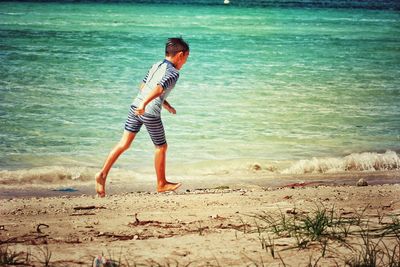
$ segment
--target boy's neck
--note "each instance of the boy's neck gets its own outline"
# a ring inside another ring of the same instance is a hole
[[[170,62],[175,66],[176,66],[176,62],[173,61],[175,60],[171,57],[167,56],[166,58],[165,56],[165,60],[169,61]]]

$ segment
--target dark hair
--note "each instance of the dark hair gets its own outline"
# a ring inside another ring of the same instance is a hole
[[[179,52],[184,52],[184,53],[189,51],[189,46],[187,42],[182,39],[184,38],[180,37],[178,38],[169,38],[166,43],[165,50],[165,55],[168,56],[174,56]]]

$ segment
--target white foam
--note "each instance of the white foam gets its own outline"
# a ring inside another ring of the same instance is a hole
[[[400,169],[400,157],[393,151],[386,151],[385,153],[381,154],[373,152],[358,153],[354,153],[342,158],[313,158],[310,160],[300,160],[281,172],[283,174],[295,174],[318,173],[331,173],[351,171],[369,171],[396,170]]]
[[[6,185],[27,184],[39,184],[59,183],[63,183],[77,181],[90,181],[93,177],[93,171],[91,171],[87,168],[70,168],[58,166],[53,166],[51,167],[44,167],[28,169],[16,170],[11,171],[5,170],[0,171],[0,184]]]
[[[183,176],[213,177],[217,178],[226,177],[248,177],[255,174],[262,174],[264,176],[270,174],[284,174],[335,173],[357,171],[369,171],[400,170],[400,160],[399,155],[392,151],[388,151],[384,153],[354,153],[341,158],[313,158],[309,160],[301,160],[293,163],[287,168],[289,162],[285,161],[268,161],[258,160],[244,159],[199,162],[191,164],[176,164],[169,167],[168,174],[174,176]],[[95,174],[99,168],[79,167],[49,166],[36,168],[15,170],[0,170],[0,185],[8,185],[12,186],[37,184],[46,185],[92,182]],[[112,172],[112,178],[113,182],[130,181],[133,179],[140,179],[137,181],[150,180],[154,180],[154,172],[153,168],[145,169],[139,172],[136,170],[115,168]]]

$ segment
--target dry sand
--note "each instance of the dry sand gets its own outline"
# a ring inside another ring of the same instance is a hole
[[[388,222],[393,218],[400,218],[400,186],[396,184],[358,187],[354,186],[307,186],[275,188],[267,188],[255,185],[244,189],[231,189],[227,188],[194,190],[182,190],[177,193],[160,194],[156,193],[130,193],[110,195],[103,199],[88,195],[38,198],[13,198],[0,200],[0,241],[4,250],[7,243],[9,251],[24,252],[29,251],[31,256],[29,261],[36,266],[43,266],[40,262],[45,258],[44,254],[46,250],[51,252],[50,264],[54,266],[91,266],[94,256],[103,254],[107,258],[120,259],[123,266],[142,264],[146,266],[185,266],[190,263],[190,266],[285,266],[303,266],[318,261],[318,266],[344,266],[345,258],[351,257],[351,252],[344,243],[329,241],[325,257],[321,258],[322,252],[321,242],[312,242],[303,249],[296,247],[296,239],[292,237],[275,237],[275,259],[270,250],[262,249],[261,238],[274,237],[272,234],[258,233],[255,225],[263,223],[250,216],[264,212],[279,217],[280,212],[287,215],[315,211],[317,206],[330,208],[334,207],[335,213],[345,216],[360,214],[375,224]],[[389,237],[383,240],[392,248],[396,245],[394,239]],[[352,242],[357,243],[360,239],[355,238]]]

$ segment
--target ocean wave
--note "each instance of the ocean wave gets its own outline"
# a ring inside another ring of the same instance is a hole
[[[283,174],[296,174],[319,173],[332,173],[352,171],[375,171],[398,170],[400,169],[400,159],[398,154],[393,151],[387,151],[384,153],[367,152],[363,153],[353,153],[342,158],[314,158],[310,160],[300,160],[281,172]]]
[[[354,153],[344,157],[338,158],[314,158],[307,160],[301,160],[293,162],[285,161],[276,161],[249,159],[212,160],[199,162],[190,164],[177,164],[169,166],[168,174],[173,176],[186,177],[214,177],[218,179],[222,177],[246,177],[250,179],[256,175],[279,177],[281,175],[338,173],[358,171],[387,171],[400,170],[400,157],[395,151],[387,151],[383,153],[368,152],[362,153]],[[27,185],[52,185],[85,184],[93,181],[94,174],[100,169],[91,167],[46,166],[28,169],[8,170],[0,170],[0,185],[10,186]],[[140,179],[137,181],[149,180],[153,180],[154,172],[152,168],[139,170],[124,167],[126,168],[114,168],[112,174],[112,181],[117,182],[130,182],[134,179]]]
[[[0,12],[0,15],[7,15],[12,16],[25,15],[25,13],[17,12]]]
[[[34,184],[60,184],[77,181],[77,182],[88,181],[92,180],[94,172],[87,168],[70,168],[58,166],[52,167],[42,167],[29,169],[17,170],[4,170],[0,171],[0,185]]]

